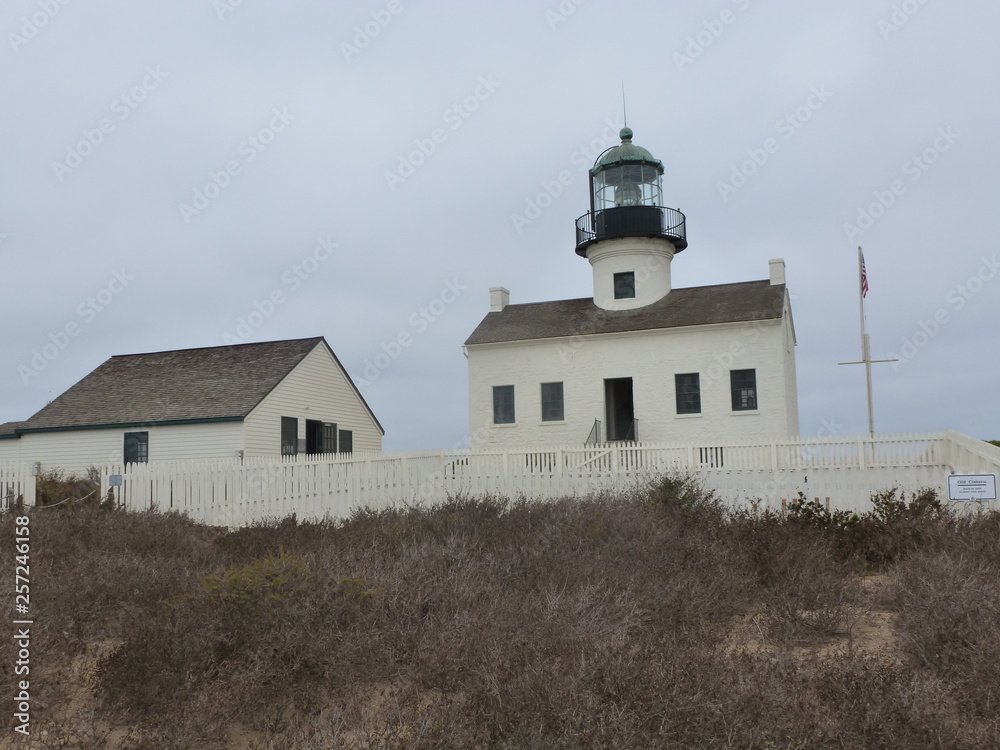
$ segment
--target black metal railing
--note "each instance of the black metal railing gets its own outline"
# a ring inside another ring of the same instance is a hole
[[[601,421],[596,418],[594,424],[589,433],[584,445],[586,446],[597,445],[601,442],[600,435],[601,437]]]
[[[600,240],[627,237],[660,237],[670,240],[679,252],[687,247],[685,215],[677,209],[658,206],[625,206],[589,212],[576,220],[576,252],[582,256],[586,256],[586,248],[591,244]]]
[[[625,441],[638,442],[638,427],[639,419],[633,419],[628,430],[626,434]]]

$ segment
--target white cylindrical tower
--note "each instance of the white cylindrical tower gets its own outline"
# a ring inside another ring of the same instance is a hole
[[[590,171],[591,211],[577,220],[577,253],[588,259],[594,270],[594,303],[603,309],[618,310],[633,309],[654,303],[668,294],[671,288],[670,265],[674,255],[687,248],[685,218],[679,210],[662,206],[662,185],[663,165],[645,149],[632,143],[632,130],[626,127],[620,131],[621,144],[601,153]]]

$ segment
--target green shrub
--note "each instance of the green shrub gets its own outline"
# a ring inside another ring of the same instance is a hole
[[[831,511],[817,499],[809,500],[801,490],[797,497],[787,504],[788,519],[793,523],[838,532],[844,532],[859,521],[858,514],[845,510]]]
[[[911,493],[909,497],[896,487],[872,495],[872,511],[863,515],[838,538],[837,543],[841,556],[854,561],[862,572],[882,571],[899,562],[938,534],[954,520],[950,509],[938,500],[936,490],[925,488]]]
[[[705,493],[697,484],[693,477],[680,475],[666,475],[651,484],[648,493],[650,502],[657,505],[679,508],[692,508],[699,505],[711,504],[714,499],[711,493]]]
[[[240,565],[233,566],[220,573],[199,577],[199,584],[210,599],[222,604],[230,603],[254,609],[268,602],[280,602],[307,584],[311,576],[303,560],[283,552],[277,556],[270,554],[264,558]]]
[[[884,570],[921,545],[926,538],[934,536],[939,528],[953,522],[953,514],[938,498],[935,490],[926,487],[908,495],[897,487],[871,495],[872,511],[860,514],[844,511],[831,511],[816,500],[810,501],[802,492],[788,504],[786,517],[789,522],[797,526],[819,530],[833,542],[833,548],[838,557],[855,565],[858,572],[866,573]]]

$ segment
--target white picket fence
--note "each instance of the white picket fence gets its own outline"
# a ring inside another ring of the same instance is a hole
[[[7,510],[20,501],[28,505],[34,505],[36,489],[35,472],[31,466],[25,463],[16,463],[8,464],[0,463],[0,509]]]
[[[376,452],[324,457],[271,457],[101,466],[103,498],[112,488],[117,504],[135,510],[179,511],[200,522],[237,527],[260,519],[281,518],[293,513],[299,518],[344,517],[360,506],[374,509],[436,502],[455,495],[547,498],[640,486],[666,474],[688,474],[729,503],[757,503],[764,508],[777,508],[800,491],[837,509],[868,511],[871,493],[897,486],[909,491],[930,486],[946,499],[948,474],[1000,474],[1000,449],[952,431],[936,434],[793,439],[774,442],[735,442],[720,444],[611,444],[599,446],[531,447],[397,453]],[[34,496],[33,478],[22,465],[20,472],[0,467],[0,490],[7,484],[28,499]]]
[[[132,509],[154,508],[182,512],[195,519],[216,525],[239,526],[262,518],[279,518],[295,513],[298,518],[345,517],[358,507],[379,508],[438,502],[449,496],[491,494],[508,497],[549,498],[641,485],[667,473],[689,474],[730,503],[757,501],[764,507],[775,508],[801,491],[838,509],[869,510],[871,493],[897,486],[909,491],[929,486],[947,499],[947,475],[955,473],[1000,473],[1000,449],[954,432],[937,434],[790,440],[772,442],[695,445],[612,444],[601,446],[532,447],[396,453],[357,453],[347,457],[258,458],[103,467],[102,493],[106,496],[111,476],[121,476],[122,487],[115,487],[117,501]]]

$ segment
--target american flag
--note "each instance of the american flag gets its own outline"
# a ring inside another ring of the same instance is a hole
[[[869,287],[863,253],[860,256],[860,265],[861,285],[862,297],[865,298],[869,289]]]

